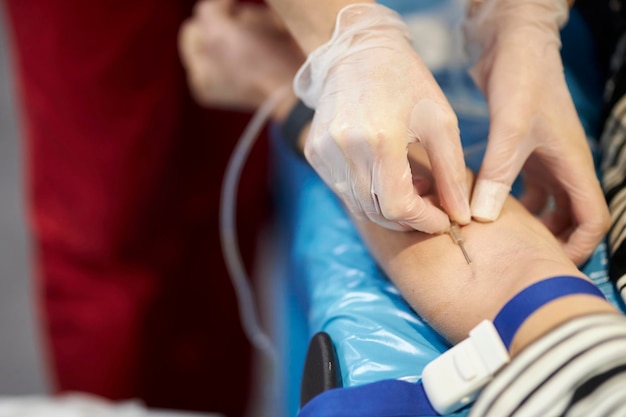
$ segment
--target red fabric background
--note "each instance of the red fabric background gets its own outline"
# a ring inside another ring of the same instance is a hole
[[[192,2],[176,0],[5,0],[11,28],[25,143],[29,213],[33,237],[43,329],[49,354],[50,372],[57,391],[82,390],[114,399],[140,397],[150,406],[223,412],[230,416],[242,416],[248,394],[250,351],[240,329],[234,294],[226,274],[219,246],[217,226],[219,192],[226,160],[247,118],[243,115],[199,109],[190,98],[177,52],[177,31],[183,19],[191,13]],[[256,148],[239,204],[244,255],[251,260],[255,231],[265,212],[265,150]]]

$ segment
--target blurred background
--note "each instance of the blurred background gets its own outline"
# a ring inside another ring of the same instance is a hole
[[[0,399],[4,401],[13,396],[41,396],[52,392],[52,384],[48,377],[44,357],[44,339],[40,331],[39,314],[35,297],[36,275],[33,269],[32,243],[27,230],[28,218],[25,190],[25,143],[21,129],[16,74],[12,60],[13,54],[7,10],[4,3],[0,1]],[[212,414],[171,411],[166,410],[184,408],[172,405],[151,408],[150,416],[168,417],[195,416],[219,416]],[[257,398],[250,407],[251,415],[258,416],[256,404],[261,403],[263,399]],[[202,389],[219,389],[210,379]],[[246,384],[246,375],[239,377],[243,392]],[[232,291],[229,281],[223,279],[223,286]],[[173,52],[177,41],[173,36],[170,41]],[[217,396],[230,397],[230,393],[221,393]],[[229,130],[238,131],[240,125],[236,125]],[[236,115],[244,122],[246,115]],[[228,325],[232,321],[219,319]],[[236,331],[241,332],[235,319]],[[231,150],[225,149],[227,155]]]
[[[6,20],[0,5],[0,237],[0,318],[0,395],[36,394],[43,393],[47,390],[35,321],[36,313],[33,309],[32,295],[34,283],[30,276],[29,243],[25,231],[26,214],[24,208],[22,156],[20,145],[17,109],[9,55]]]

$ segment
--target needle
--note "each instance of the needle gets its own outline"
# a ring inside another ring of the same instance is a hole
[[[455,222],[451,222],[451,227],[449,233],[454,242],[459,246],[464,256],[467,263],[470,264],[471,260],[464,247],[463,243],[463,239],[460,233],[459,225]]]

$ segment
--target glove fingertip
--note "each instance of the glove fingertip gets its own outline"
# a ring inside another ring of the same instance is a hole
[[[490,180],[478,180],[475,186],[470,207],[472,216],[475,220],[483,222],[491,222],[496,220],[499,216],[505,201],[510,191],[510,186],[506,184]]]
[[[466,225],[470,223],[472,218],[472,214],[468,205],[467,209],[464,208],[463,210],[459,212],[449,213],[451,219],[455,221],[457,223],[461,225]]]
[[[469,224],[471,220],[472,216],[469,201],[469,195],[468,188],[465,181],[461,181],[458,190],[457,197],[453,202],[453,205],[445,204],[449,217],[453,220],[459,224],[464,225]]]
[[[398,224],[409,227],[413,230],[429,234],[438,234],[447,233],[450,229],[450,221],[447,215],[441,211],[433,207],[433,209],[439,211],[428,216],[427,222],[423,219],[418,221],[402,221]]]

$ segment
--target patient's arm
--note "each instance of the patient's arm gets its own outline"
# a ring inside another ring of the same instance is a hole
[[[520,290],[535,282],[556,275],[572,275],[585,277],[567,257],[552,234],[517,201],[510,196],[500,218],[495,222],[486,224],[473,222],[461,229],[465,247],[472,261],[468,266],[460,250],[448,235],[431,236],[418,232],[396,232],[384,229],[370,222],[354,220],[372,254],[412,307],[437,330],[452,342],[463,340],[470,330],[483,319],[493,319],[501,307]],[[562,298],[547,305],[530,318],[518,333],[512,348],[513,353],[561,322],[576,315],[602,311],[615,311],[611,305],[595,297],[581,295]],[[420,186],[427,189],[430,178],[428,162],[424,150],[418,145],[412,145],[410,152],[413,175],[423,178]]]
[[[525,287],[552,276],[570,275],[588,279],[567,257],[560,244],[546,227],[513,198],[509,197],[498,220],[492,223],[472,222],[460,230],[472,263],[467,263],[460,249],[449,235],[430,235],[419,232],[399,232],[386,229],[366,220],[352,219],[370,252],[413,309],[447,339],[455,343],[467,337],[469,331],[483,319],[493,319],[506,302]],[[577,316],[599,312],[618,312],[609,303],[593,296],[577,295],[562,298],[547,304],[528,319],[518,332],[510,348],[513,355],[534,340],[562,322]],[[436,199],[427,155],[419,143],[409,147],[409,155],[414,182],[422,194]],[[299,142],[302,150],[307,134],[306,129],[301,135]]]
[[[506,302],[525,287],[549,277],[560,275],[572,275],[587,279],[567,257],[560,244],[546,227],[513,198],[509,197],[498,220],[492,223],[473,222],[461,229],[464,245],[472,261],[468,265],[461,251],[449,235],[430,235],[419,232],[401,232],[389,230],[366,220],[352,219],[370,252],[413,309],[447,339],[455,343],[467,337],[469,331],[483,319],[493,319]],[[546,305],[529,318],[517,333],[511,348],[513,354],[560,323],[577,316],[599,312],[617,312],[609,303],[593,296],[577,295],[560,298]],[[414,182],[421,195],[436,199],[435,190],[426,153],[420,144],[412,144],[408,150]],[[303,149],[307,133],[305,128],[300,137],[299,146]]]
[[[465,245],[473,263],[468,265],[459,249],[447,235],[433,236],[415,232],[397,232],[382,228],[370,222],[355,220],[363,239],[378,262],[414,309],[437,330],[453,343],[466,337],[469,330],[483,319],[491,319],[510,298],[526,286],[550,276],[567,274],[584,277],[567,258],[552,234],[512,198],[508,199],[499,220],[490,224],[471,223],[462,229]],[[264,16],[259,9],[246,9],[248,16],[258,16],[252,19],[241,12],[233,14],[212,14],[231,33],[239,34],[238,42],[230,43],[230,48],[209,48],[220,43],[206,37],[201,17],[194,18],[181,35],[181,47],[188,66],[201,82],[191,83],[196,95],[212,105],[243,107],[258,105],[273,88],[288,82],[296,67],[285,54],[292,46],[286,37],[277,37],[275,30],[259,24]],[[615,311],[609,304],[591,296],[570,296],[552,302],[530,317],[518,333],[511,350],[516,351],[560,322],[577,315],[600,311]],[[412,145],[409,150],[412,163],[413,175],[425,179],[416,183],[422,195],[428,194],[430,171],[425,153],[419,145]],[[273,117],[279,123],[284,120],[296,97],[290,95],[275,110]],[[250,59],[250,50],[258,52],[254,54],[255,66],[236,67],[244,57]],[[306,136],[305,130],[299,138],[302,149]],[[185,49],[202,53],[185,53]],[[218,92],[211,86],[220,85]],[[205,34],[198,37],[189,34]]]

